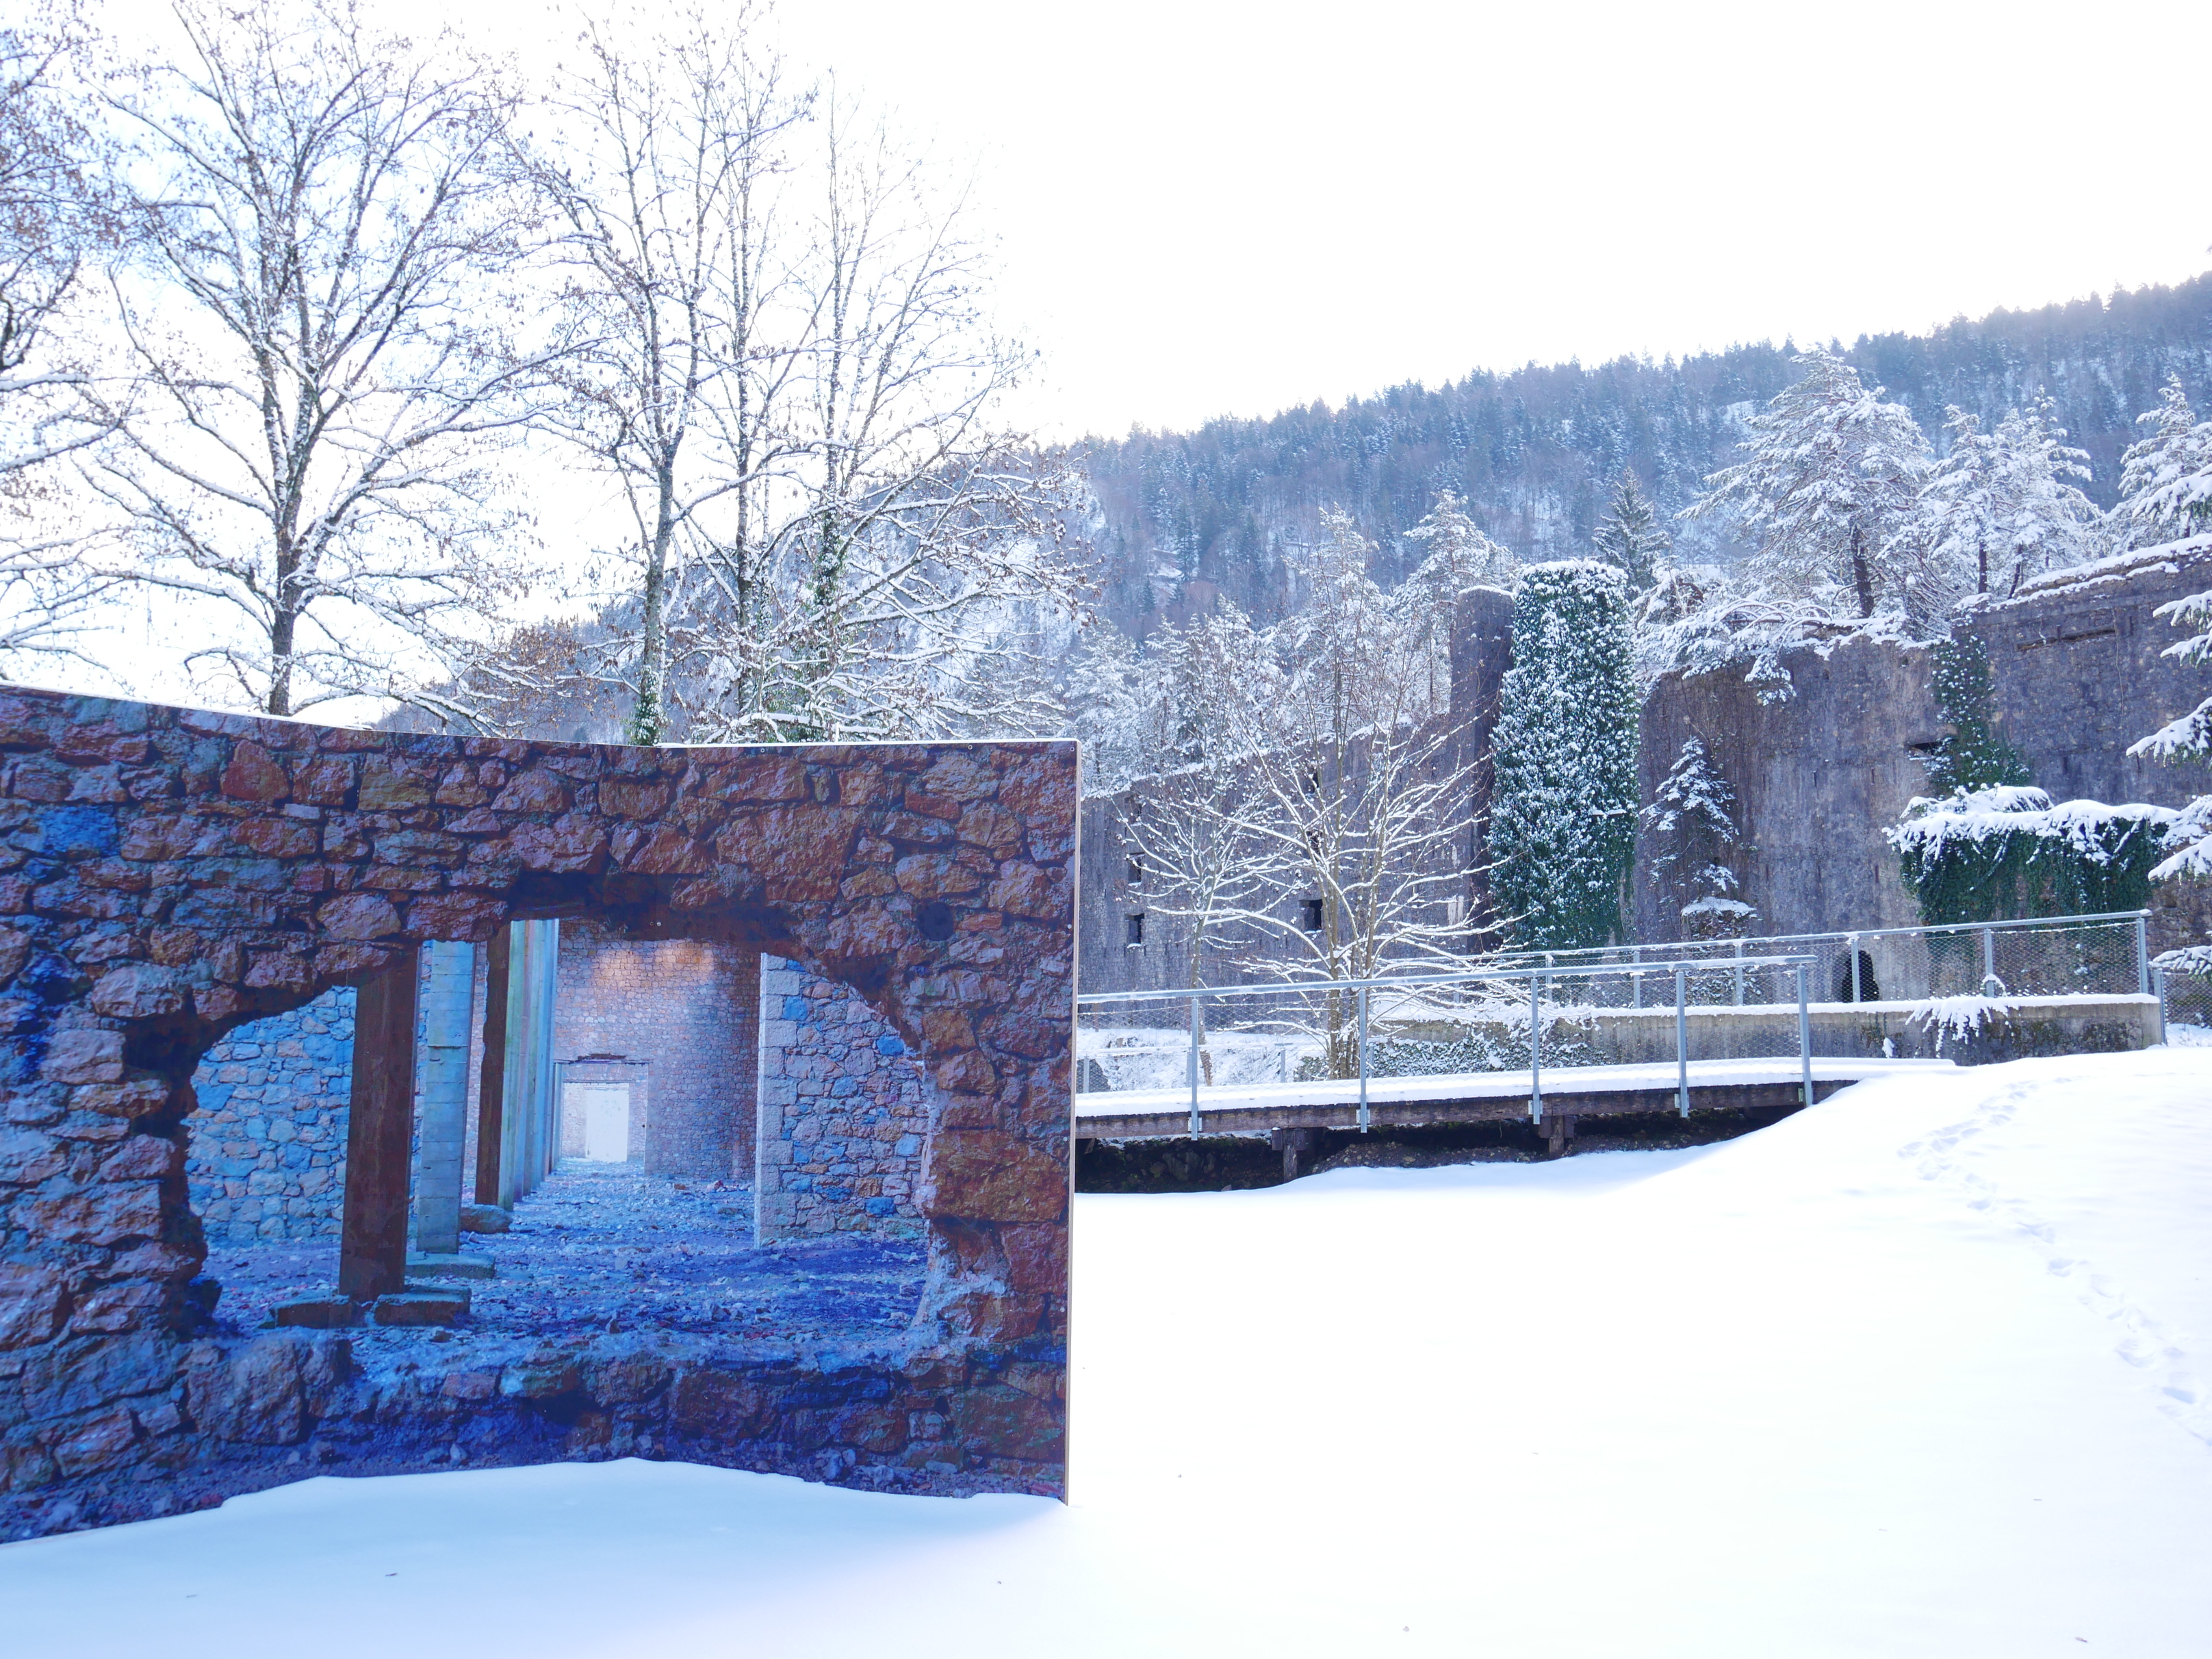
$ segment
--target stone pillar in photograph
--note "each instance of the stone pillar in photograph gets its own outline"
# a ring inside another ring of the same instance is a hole
[[[416,1248],[424,1254],[449,1255],[459,1251],[472,1006],[474,948],[467,943],[434,941],[427,945],[422,1054],[420,1064],[415,1216]]]

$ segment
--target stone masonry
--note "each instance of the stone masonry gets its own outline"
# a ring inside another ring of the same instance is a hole
[[[1765,701],[1740,665],[1660,681],[1644,704],[1638,780],[1640,799],[1650,801],[1687,738],[1700,737],[1735,792],[1740,844],[1732,860],[1745,900],[1759,911],[1752,932],[1759,935],[1917,926],[1921,919],[1881,830],[1899,819],[1911,799],[1927,791],[1924,760],[1945,732],[1930,690],[1932,662],[1927,649],[1854,637],[1829,650],[1808,648],[1784,654],[1790,694]],[[1682,937],[1681,918],[1668,913],[1662,884],[1639,879],[1632,884],[1632,938],[1656,942]],[[1640,833],[1637,868],[1646,871],[1656,851],[1648,828]]]
[[[759,1066],[760,1137],[756,1192],[756,1237],[760,1243],[857,1231],[881,1237],[919,1237],[922,1218],[915,1200],[927,1124],[927,1083],[902,1039],[862,999],[783,958],[766,957],[761,965]]]
[[[309,1474],[447,1467],[465,1438],[480,1462],[559,1456],[581,1413],[630,1428],[615,1443],[661,1455],[901,1490],[1064,1492],[1076,746],[1064,742],[657,750],[363,732],[8,688],[0,693],[0,1536],[17,1537],[166,1513]],[[224,1036],[345,986],[384,985],[427,939],[487,940],[514,920],[590,917],[629,939],[699,939],[779,955],[860,994],[908,1047],[930,1092],[915,1206],[927,1230],[923,1288],[911,1326],[873,1347],[833,1352],[665,1348],[617,1336],[532,1372],[526,1354],[489,1370],[427,1346],[398,1372],[359,1370],[346,1337],[281,1332],[245,1341],[209,1334],[198,1277],[206,1249],[185,1177],[196,1067]]]
[[[210,1049],[193,1077],[197,1102],[185,1167],[192,1206],[210,1242],[291,1241],[337,1237],[343,1188],[352,1044],[354,992],[339,987],[299,1010],[240,1026]]]

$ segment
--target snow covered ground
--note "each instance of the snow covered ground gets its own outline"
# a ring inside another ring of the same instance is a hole
[[[1849,1655],[2008,1659],[2087,1652],[2201,1658],[2212,1633],[2212,1052],[2198,1047],[1884,1078],[1743,1139],[1697,1149],[1425,1170],[1346,1170],[1258,1193],[1079,1199],[1074,1501],[885,1498],[696,1468],[630,1463],[305,1483],[188,1516],[0,1548],[0,1649],[11,1656],[389,1655],[393,1651],[644,1656],[1469,1654],[1769,1659]]]

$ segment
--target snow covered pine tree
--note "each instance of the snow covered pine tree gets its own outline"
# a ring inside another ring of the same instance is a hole
[[[1911,521],[1929,464],[1925,441],[1908,410],[1864,387],[1850,364],[1816,349],[1794,360],[1808,372],[1747,423],[1746,460],[1707,478],[1708,489],[1682,515],[1694,519],[1731,508],[1758,544],[1751,570],[1759,583],[1776,593],[1814,599],[1839,588],[1849,590],[1860,618],[1871,617],[1885,601],[1912,613],[1911,571],[1898,567],[1899,532]]]
[[[2197,422],[2177,379],[2168,379],[2160,409],[2142,418],[2156,422],[2153,435],[2130,447],[2124,460],[2122,498],[2114,515],[2135,542],[2179,557],[2212,552],[2212,422]],[[2170,854],[2151,872],[2153,879],[2212,879],[2212,793],[2194,797],[2166,833]],[[2131,746],[2130,752],[2170,763],[2212,759],[2212,696]],[[2166,650],[2184,662],[2212,666],[2212,589],[2162,605],[2157,612],[2178,627],[2197,630]],[[2167,965],[2212,975],[2212,945],[2199,945],[2166,957]]]
[[[1758,912],[1738,897],[1739,878],[1728,862],[1739,842],[1734,815],[1735,796],[1703,740],[1693,735],[1685,740],[1675,761],[1641,817],[1657,848],[1649,863],[1653,878],[1668,887],[1683,922],[1685,937],[1699,939],[1745,938]]]
[[[1672,539],[1661,526],[1649,501],[1642,493],[1633,472],[1625,469],[1615,484],[1610,512],[1593,534],[1592,540],[1598,556],[1624,572],[1633,593],[1649,592],[1657,583],[1659,562],[1672,550]]]
[[[1632,671],[1626,577],[1612,566],[1582,559],[1528,568],[1515,605],[1511,665],[1504,678],[1494,746],[1494,788],[1488,844],[1501,919],[1522,948],[1570,948],[1605,944],[1621,936],[1623,895],[1632,863],[1636,820],[1639,704]]]

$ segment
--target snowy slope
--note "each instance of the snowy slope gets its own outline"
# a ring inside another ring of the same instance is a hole
[[[1080,1200],[1074,1501],[892,1498],[697,1468],[631,1463],[302,1484],[191,1516],[0,1548],[0,1651],[14,1656],[476,1653],[686,1656],[1470,1654],[1770,1659],[1829,1656],[2205,1655],[2212,1643],[2212,1052],[2197,1048],[1899,1077],[1861,1085],[1758,1135],[1705,1149],[1422,1171],[1345,1171],[1256,1194]]]

